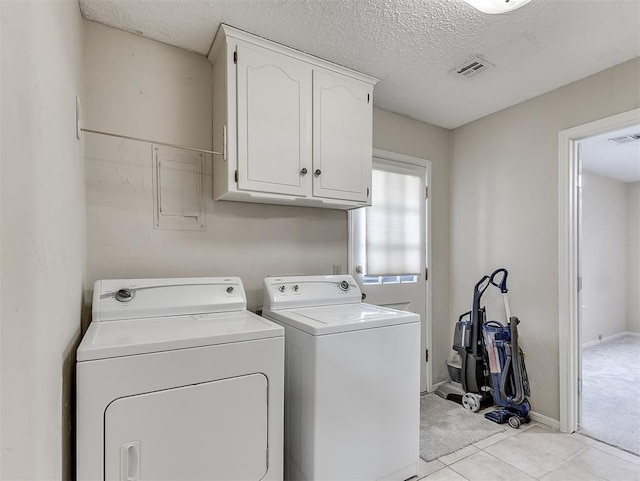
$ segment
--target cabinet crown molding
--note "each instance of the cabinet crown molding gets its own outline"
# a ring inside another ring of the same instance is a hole
[[[333,71],[373,85],[377,83],[379,79],[312,55],[247,32],[232,26],[222,23],[219,28],[209,53],[208,57],[210,62],[215,55],[215,53],[224,43],[224,38],[230,38],[269,48],[271,50],[305,62],[309,64]]]

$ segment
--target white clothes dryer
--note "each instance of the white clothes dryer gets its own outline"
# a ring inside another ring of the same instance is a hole
[[[283,480],[283,368],[284,343],[283,328],[246,310],[246,296],[241,280],[236,277],[206,278],[111,280],[96,281],[93,294],[92,321],[77,351],[77,477],[79,481],[205,480],[230,481]]]
[[[419,463],[419,416],[420,318],[417,314],[361,303],[361,290],[351,276],[322,276],[274,277],[265,279],[263,315],[285,327],[285,480],[340,481],[401,481],[417,475]]]

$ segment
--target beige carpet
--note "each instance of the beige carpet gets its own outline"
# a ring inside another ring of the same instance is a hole
[[[470,412],[454,402],[445,400],[434,394],[421,395],[420,457],[426,461],[430,461],[442,456],[456,451],[492,435],[510,429],[507,424],[499,425],[484,418],[483,414]]]
[[[640,456],[640,336],[627,336],[582,349],[582,378],[583,382],[582,401],[582,419],[580,425],[580,433]]]

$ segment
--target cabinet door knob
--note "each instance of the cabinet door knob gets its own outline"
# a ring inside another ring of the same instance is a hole
[[[306,175],[308,171],[307,168],[303,168],[300,172],[301,175]]]
[[[315,173],[316,177],[317,176],[321,175],[321,171],[320,169],[316,169],[314,173]]]

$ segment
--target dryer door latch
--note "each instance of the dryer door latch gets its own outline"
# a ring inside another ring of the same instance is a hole
[[[139,481],[140,455],[140,441],[134,441],[132,442],[121,445],[121,472],[120,481]]]

